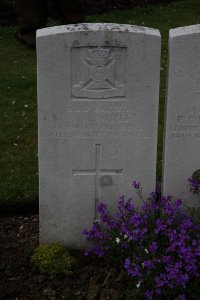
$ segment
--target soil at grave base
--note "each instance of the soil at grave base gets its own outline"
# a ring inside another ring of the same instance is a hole
[[[102,300],[111,299],[115,300],[120,299],[125,299],[126,282],[123,274],[118,270],[110,266],[104,261],[99,261],[85,257],[79,252],[75,253],[78,263],[80,272],[78,274],[60,279],[51,280],[33,269],[30,263],[30,257],[33,253],[34,249],[38,246],[38,215],[20,215],[15,216],[0,216],[0,300],[25,300],[32,299],[36,300],[45,299],[53,300],[62,299],[80,299],[93,300],[98,299]]]

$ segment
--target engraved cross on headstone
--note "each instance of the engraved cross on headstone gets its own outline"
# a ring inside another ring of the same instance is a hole
[[[98,182],[100,174],[101,175],[121,175],[123,170],[124,169],[102,169],[100,168],[101,152],[101,145],[99,144],[95,144],[95,165],[94,169],[81,169],[83,170],[77,169],[73,169],[72,172],[73,176],[82,175],[91,175],[95,176],[95,211],[94,218],[96,221],[97,217],[96,209],[100,199],[100,195],[99,182]]]

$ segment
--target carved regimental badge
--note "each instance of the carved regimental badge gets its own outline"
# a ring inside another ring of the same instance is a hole
[[[126,47],[78,47],[76,48],[72,48],[72,96],[76,98],[85,98],[102,99],[116,97],[125,97],[125,77],[126,55]]]

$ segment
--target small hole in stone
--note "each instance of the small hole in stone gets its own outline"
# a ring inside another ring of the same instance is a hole
[[[108,175],[105,175],[101,177],[99,181],[100,186],[103,188],[108,186],[112,186],[113,185],[113,181],[112,176]]]

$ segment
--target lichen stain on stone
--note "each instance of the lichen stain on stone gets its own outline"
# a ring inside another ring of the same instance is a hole
[[[78,40],[75,40],[72,45],[72,47],[76,47],[80,46],[80,44]]]
[[[113,181],[112,176],[108,175],[106,175],[102,176],[99,180],[99,183],[101,187],[102,188],[106,187],[111,186],[113,185]]]

